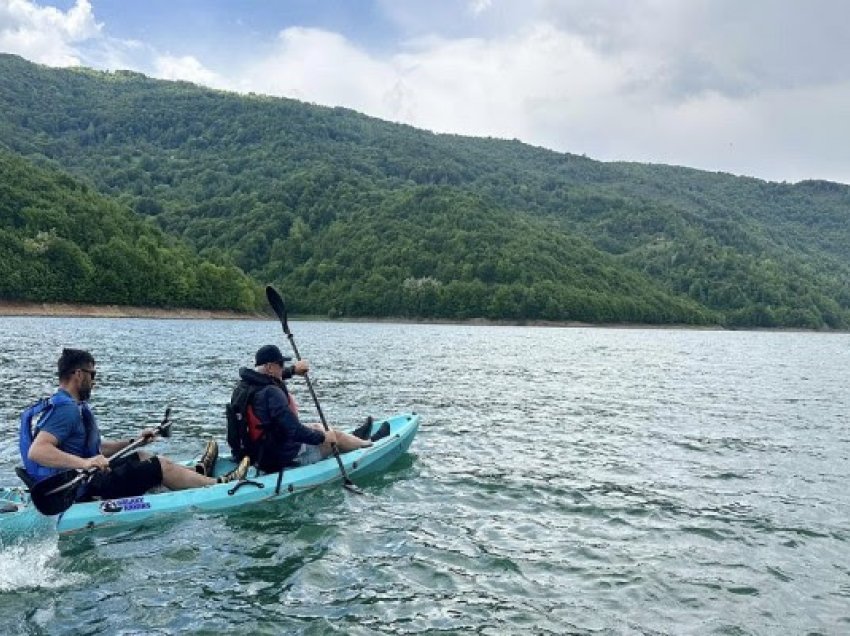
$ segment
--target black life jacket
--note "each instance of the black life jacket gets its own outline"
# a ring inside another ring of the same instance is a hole
[[[260,463],[265,446],[269,444],[278,444],[282,441],[265,427],[254,412],[253,403],[254,397],[258,391],[268,385],[259,385],[248,382],[243,379],[237,385],[232,394],[230,403],[226,405],[227,429],[227,441],[235,460],[240,461],[246,455],[250,457],[253,465]],[[289,407],[297,417],[298,411],[297,403],[289,392],[285,391],[289,403]]]
[[[262,435],[262,426],[254,414],[251,404],[257,391],[263,387],[243,381],[239,382],[232,394],[230,403],[226,405],[227,431],[227,441],[235,460],[239,461],[247,455],[252,458],[252,463],[256,462]]]

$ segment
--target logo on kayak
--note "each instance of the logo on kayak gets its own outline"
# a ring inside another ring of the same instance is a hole
[[[150,508],[150,503],[146,501],[143,497],[135,497],[131,498],[104,501],[100,505],[100,510],[105,513],[115,513],[123,511],[141,510]]]

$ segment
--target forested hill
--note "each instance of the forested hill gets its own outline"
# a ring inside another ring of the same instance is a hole
[[[62,173],[38,168],[24,160],[0,151],[0,298],[37,301],[68,301],[164,307],[190,307],[247,311],[258,307],[258,286],[235,267],[225,267],[203,262],[185,246],[167,237],[150,223]]]
[[[0,60],[0,145],[37,163],[61,167],[191,243],[203,256],[221,264],[234,263],[260,281],[280,283],[298,311],[327,314],[651,322],[719,323],[750,326],[850,327],[850,188],[822,181],[789,185],[673,167],[599,162],[506,141],[439,135],[362,116],[349,110],[323,108],[285,99],[229,94],[180,83],[153,80],[135,73],[44,68],[5,54]]]

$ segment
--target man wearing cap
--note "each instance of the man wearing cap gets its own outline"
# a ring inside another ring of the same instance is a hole
[[[255,353],[255,369],[243,368],[239,370],[240,381],[234,391],[230,405],[236,404],[240,392],[249,391],[248,407],[245,418],[250,437],[253,441],[248,450],[252,462],[265,472],[275,472],[286,466],[295,464],[306,465],[314,463],[330,455],[332,451],[331,444],[336,443],[340,453],[372,445],[371,441],[361,439],[349,434],[332,430],[326,432],[320,424],[304,425],[299,420],[296,408],[283,380],[295,374],[304,375],[310,369],[306,361],[300,361],[291,367],[285,367],[285,363],[292,359],[283,355],[276,345],[264,345]]]
[[[260,365],[259,360],[274,362],[279,359],[288,362],[293,359],[283,355],[278,347],[274,345],[265,345],[257,351],[255,358],[256,364]],[[282,376],[283,380],[289,379],[296,375],[304,375],[309,372],[309,363],[305,358],[290,366],[284,366]]]

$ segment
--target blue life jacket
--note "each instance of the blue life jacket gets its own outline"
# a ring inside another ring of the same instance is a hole
[[[50,397],[41,399],[24,410],[20,417],[19,446],[24,467],[27,473],[37,482],[60,472],[66,469],[45,467],[30,459],[28,455],[31,446],[38,432],[39,427],[46,422],[56,406],[64,404],[77,404],[65,391],[59,391]],[[95,424],[93,415],[87,403],[80,404],[82,418],[86,433],[86,458],[95,456],[100,452],[99,445],[99,432]]]

